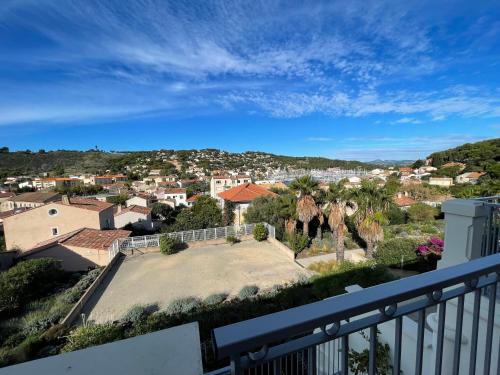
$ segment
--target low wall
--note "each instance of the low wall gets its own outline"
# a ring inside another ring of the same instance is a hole
[[[295,261],[295,253],[291,249],[281,242],[271,237],[268,237],[267,240],[269,242],[279,249],[287,256],[292,260]]]
[[[96,279],[85,292],[82,296],[75,304],[71,310],[60,323],[68,327],[74,322],[77,317],[79,317],[85,305],[102,282],[106,276],[116,263],[120,256],[120,253],[117,253],[113,259],[104,268],[100,274]]]

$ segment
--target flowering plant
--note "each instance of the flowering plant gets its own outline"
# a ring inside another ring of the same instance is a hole
[[[417,255],[427,260],[437,260],[441,259],[441,257],[444,247],[444,241],[436,237],[432,237],[424,244],[419,245],[416,250]]]

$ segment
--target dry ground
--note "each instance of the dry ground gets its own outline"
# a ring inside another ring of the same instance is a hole
[[[225,292],[235,296],[243,286],[254,284],[263,289],[274,285],[295,281],[302,275],[306,275],[310,273],[300,267],[273,245],[266,241],[259,243],[253,240],[249,240],[231,246],[227,244],[188,249],[173,255],[167,256],[157,253],[150,253],[137,256],[125,257],[123,261],[112,270],[86,307],[86,314],[91,321],[102,322],[118,319],[134,304],[146,304],[157,303],[160,309],[164,308],[173,300],[181,297],[194,296],[202,298],[214,293]]]

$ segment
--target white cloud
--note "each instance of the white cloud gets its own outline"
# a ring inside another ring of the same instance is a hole
[[[307,139],[308,141],[317,142],[329,142],[334,140],[333,138],[327,137],[308,137]]]

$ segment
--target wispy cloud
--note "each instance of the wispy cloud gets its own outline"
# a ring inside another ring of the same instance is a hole
[[[330,142],[334,140],[333,138],[327,137],[308,137],[307,140],[313,142]]]
[[[488,37],[480,43],[482,50],[489,51],[499,33],[494,18],[478,13],[482,20],[471,24],[467,37],[459,40],[448,32],[442,14],[453,16],[459,7],[443,5],[443,9],[436,10],[432,1],[408,2],[325,1],[312,4],[238,1],[192,3],[188,1],[133,0],[42,2],[35,0],[4,0],[0,9],[0,30],[7,40],[16,37],[15,30],[23,30],[34,42],[23,47],[24,35],[14,49],[7,47],[15,42],[0,44],[0,84],[16,84],[0,94],[0,124],[29,122],[78,121],[148,115],[156,111],[185,111],[187,106],[193,115],[211,111],[242,111],[283,118],[299,117],[317,113],[333,116],[362,117],[367,115],[392,113],[403,116],[397,123],[419,123],[416,114],[423,114],[434,121],[453,116],[500,116],[498,93],[482,87],[458,87],[455,82],[444,82],[440,88],[411,89],[411,83],[446,71],[460,60],[464,64],[478,56],[471,47],[487,32]],[[12,72],[21,72],[32,78],[32,82],[18,79]],[[453,53],[440,47],[447,44],[454,45]],[[38,97],[30,94],[31,87],[37,87]]]

